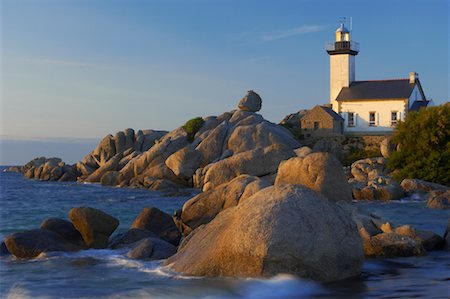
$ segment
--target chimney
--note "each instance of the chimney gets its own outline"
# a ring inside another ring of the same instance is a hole
[[[409,75],[409,82],[410,84],[414,84],[416,80],[417,78],[418,80],[418,73],[414,72],[410,72]]]

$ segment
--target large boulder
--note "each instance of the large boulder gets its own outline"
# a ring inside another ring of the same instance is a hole
[[[175,254],[177,250],[177,247],[163,240],[156,238],[149,237],[137,242],[134,246],[127,254],[128,257],[133,259],[150,260],[156,260],[165,259]]]
[[[264,188],[269,186],[265,181],[253,176],[245,175],[240,175],[228,183],[225,183],[213,189],[199,194],[187,201],[183,206],[180,221],[178,226],[185,236],[193,230],[201,225],[209,222],[216,217],[217,214],[226,209],[237,205],[242,201]]]
[[[339,161],[342,161],[344,157],[343,147],[339,138],[334,137],[332,138],[322,138],[315,143],[312,149],[315,152],[325,152],[333,154]]]
[[[181,238],[181,235],[173,220],[171,216],[154,207],[147,207],[139,214],[132,224],[130,228],[135,228],[147,230],[152,232],[162,239],[176,246],[177,246]]]
[[[233,130],[229,137],[227,144],[227,149],[231,149],[235,154],[259,148],[262,148],[270,146],[274,144],[282,144],[292,149],[299,148],[300,144],[286,128],[266,121],[262,121],[256,124],[243,125],[242,123]]]
[[[246,111],[256,112],[260,110],[262,105],[262,100],[260,96],[255,92],[253,90],[249,90],[245,96],[240,100],[238,104],[238,108],[241,110]]]
[[[390,137],[386,138],[380,143],[380,151],[383,157],[385,158],[389,158],[391,154],[395,151],[395,144],[392,142]]]
[[[202,162],[202,157],[200,153],[194,149],[188,146],[187,146],[176,152],[170,156],[165,160],[165,164],[176,176],[181,177],[187,179],[191,178],[195,172],[200,166],[201,160]]]
[[[427,194],[427,206],[428,208],[437,209],[450,209],[450,189],[446,191],[441,190],[433,191],[432,191]]]
[[[5,242],[8,251],[13,255],[19,258],[33,258],[44,252],[59,251],[75,251],[81,249],[77,246],[68,242],[59,234],[53,231],[42,229],[37,229],[35,230],[31,230],[19,233],[15,233],[6,237]]]
[[[248,276],[252,277],[271,276],[281,273],[289,273],[312,279],[323,281],[340,280],[360,274],[363,261],[362,243],[355,224],[351,219],[349,213],[319,194],[305,187],[296,185],[284,185],[268,187],[258,192],[237,206],[223,211],[214,220],[194,230],[182,244],[176,255],[168,259],[166,263],[173,270],[194,276]]]
[[[69,217],[75,228],[79,231],[88,247],[93,248],[107,248],[109,237],[119,225],[119,221],[114,217],[94,208],[86,207],[77,207],[71,209],[69,212]]]
[[[263,176],[275,173],[280,162],[290,158],[295,155],[292,149],[280,144],[276,144],[263,148],[259,148],[234,155],[225,159],[209,165],[204,178],[203,192],[214,188],[226,182],[230,181],[234,178],[242,174],[247,174],[255,176]]]
[[[52,231],[60,235],[68,242],[81,247],[84,247],[85,245],[84,241],[79,231],[75,229],[75,228],[71,222],[63,219],[57,218],[48,218],[43,221],[40,226],[40,229]]]
[[[346,180],[342,165],[332,154],[326,153],[312,153],[303,158],[294,157],[280,163],[277,176],[275,181],[275,185],[292,184],[300,184],[320,193],[332,201],[352,201],[352,195],[350,186]]]

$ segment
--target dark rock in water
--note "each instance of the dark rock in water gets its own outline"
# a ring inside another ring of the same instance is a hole
[[[175,271],[197,276],[239,276],[252,277],[271,276],[281,273],[288,273],[315,280],[326,281],[340,280],[359,275],[364,259],[362,244],[356,226],[349,213],[323,196],[301,185],[273,186],[263,189],[236,206],[222,211],[210,222],[197,228],[181,244],[177,254],[167,260],[166,264]]]
[[[361,232],[361,228],[360,233],[363,239],[364,251],[367,257],[375,257],[390,258],[397,257],[420,256],[426,253],[424,248],[421,242],[411,237],[392,232],[387,232],[376,235],[372,237],[369,236],[363,232]]]
[[[6,237],[5,241],[7,249],[15,256],[19,258],[32,258],[37,256],[43,252],[58,251],[75,251],[79,249],[79,247],[66,241],[61,235],[52,231],[39,229],[19,233],[15,233]]]
[[[158,238],[158,236],[154,233],[148,230],[141,229],[137,228],[132,228],[127,231],[127,232],[119,234],[114,236],[110,239],[108,247],[112,249],[115,249],[125,247],[131,244],[146,238],[152,237],[153,238]]]
[[[448,224],[445,232],[443,238],[444,236],[445,244],[445,248],[446,250],[450,250],[450,218],[448,221]]]
[[[177,250],[177,248],[171,244],[165,241],[158,238],[153,238],[149,237],[151,238],[146,238],[136,243],[136,245],[128,252],[127,256],[133,259],[156,260],[165,259],[175,254]]]
[[[154,207],[147,207],[139,214],[132,224],[130,228],[135,228],[144,229],[150,231],[154,233],[164,240],[176,246],[178,245],[181,237],[181,234],[177,228],[171,216]]]
[[[18,172],[18,173],[22,172],[22,167],[20,166],[11,166],[9,167],[4,171],[9,172]]]
[[[69,217],[75,228],[79,231],[88,247],[93,248],[107,248],[109,237],[119,225],[119,221],[115,218],[97,209],[86,207],[78,207],[76,208],[72,208],[69,212]]]
[[[427,206],[428,208],[437,209],[450,209],[450,189],[446,191],[442,190],[437,190],[429,192],[427,196]]]
[[[404,225],[396,228],[395,233],[413,238],[417,241],[420,242],[427,251],[436,250],[442,249],[446,241],[440,236],[430,231],[415,229],[408,225]]]
[[[0,256],[10,255],[10,253],[6,246],[5,242],[1,242],[0,245]]]
[[[55,232],[62,236],[66,241],[75,245],[82,247],[86,246],[81,235],[79,231],[77,231],[71,222],[63,219],[57,218],[48,218],[41,223],[40,229],[43,229]]]
[[[449,187],[442,185],[425,181],[424,180],[416,179],[404,179],[401,183],[401,187],[406,191],[404,192],[413,193],[422,193],[429,192],[435,190],[441,190],[445,191],[450,189]]]

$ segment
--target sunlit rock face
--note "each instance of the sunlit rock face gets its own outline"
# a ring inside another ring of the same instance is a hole
[[[361,239],[349,213],[319,194],[305,187],[297,185],[284,185],[264,188],[235,207],[229,208],[221,212],[209,223],[199,227],[190,234],[181,245],[176,255],[170,258],[166,263],[173,270],[194,276],[238,276],[253,277],[270,276],[280,273],[289,273],[316,280],[325,281],[340,280],[360,274],[364,257]]]

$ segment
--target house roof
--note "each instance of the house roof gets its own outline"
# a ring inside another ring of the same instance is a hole
[[[401,98],[409,98],[416,84],[410,84],[409,79],[394,79],[392,80],[368,81],[355,81],[351,83],[349,87],[342,88],[336,100],[339,101],[353,100],[376,99]]]
[[[318,106],[326,112],[335,120],[340,121],[344,121],[344,119],[338,114],[333,110],[331,108],[322,106]]]
[[[414,101],[409,110],[412,111],[418,111],[421,109],[419,108],[427,107],[430,102],[431,101],[421,101],[415,100],[417,101]]]

